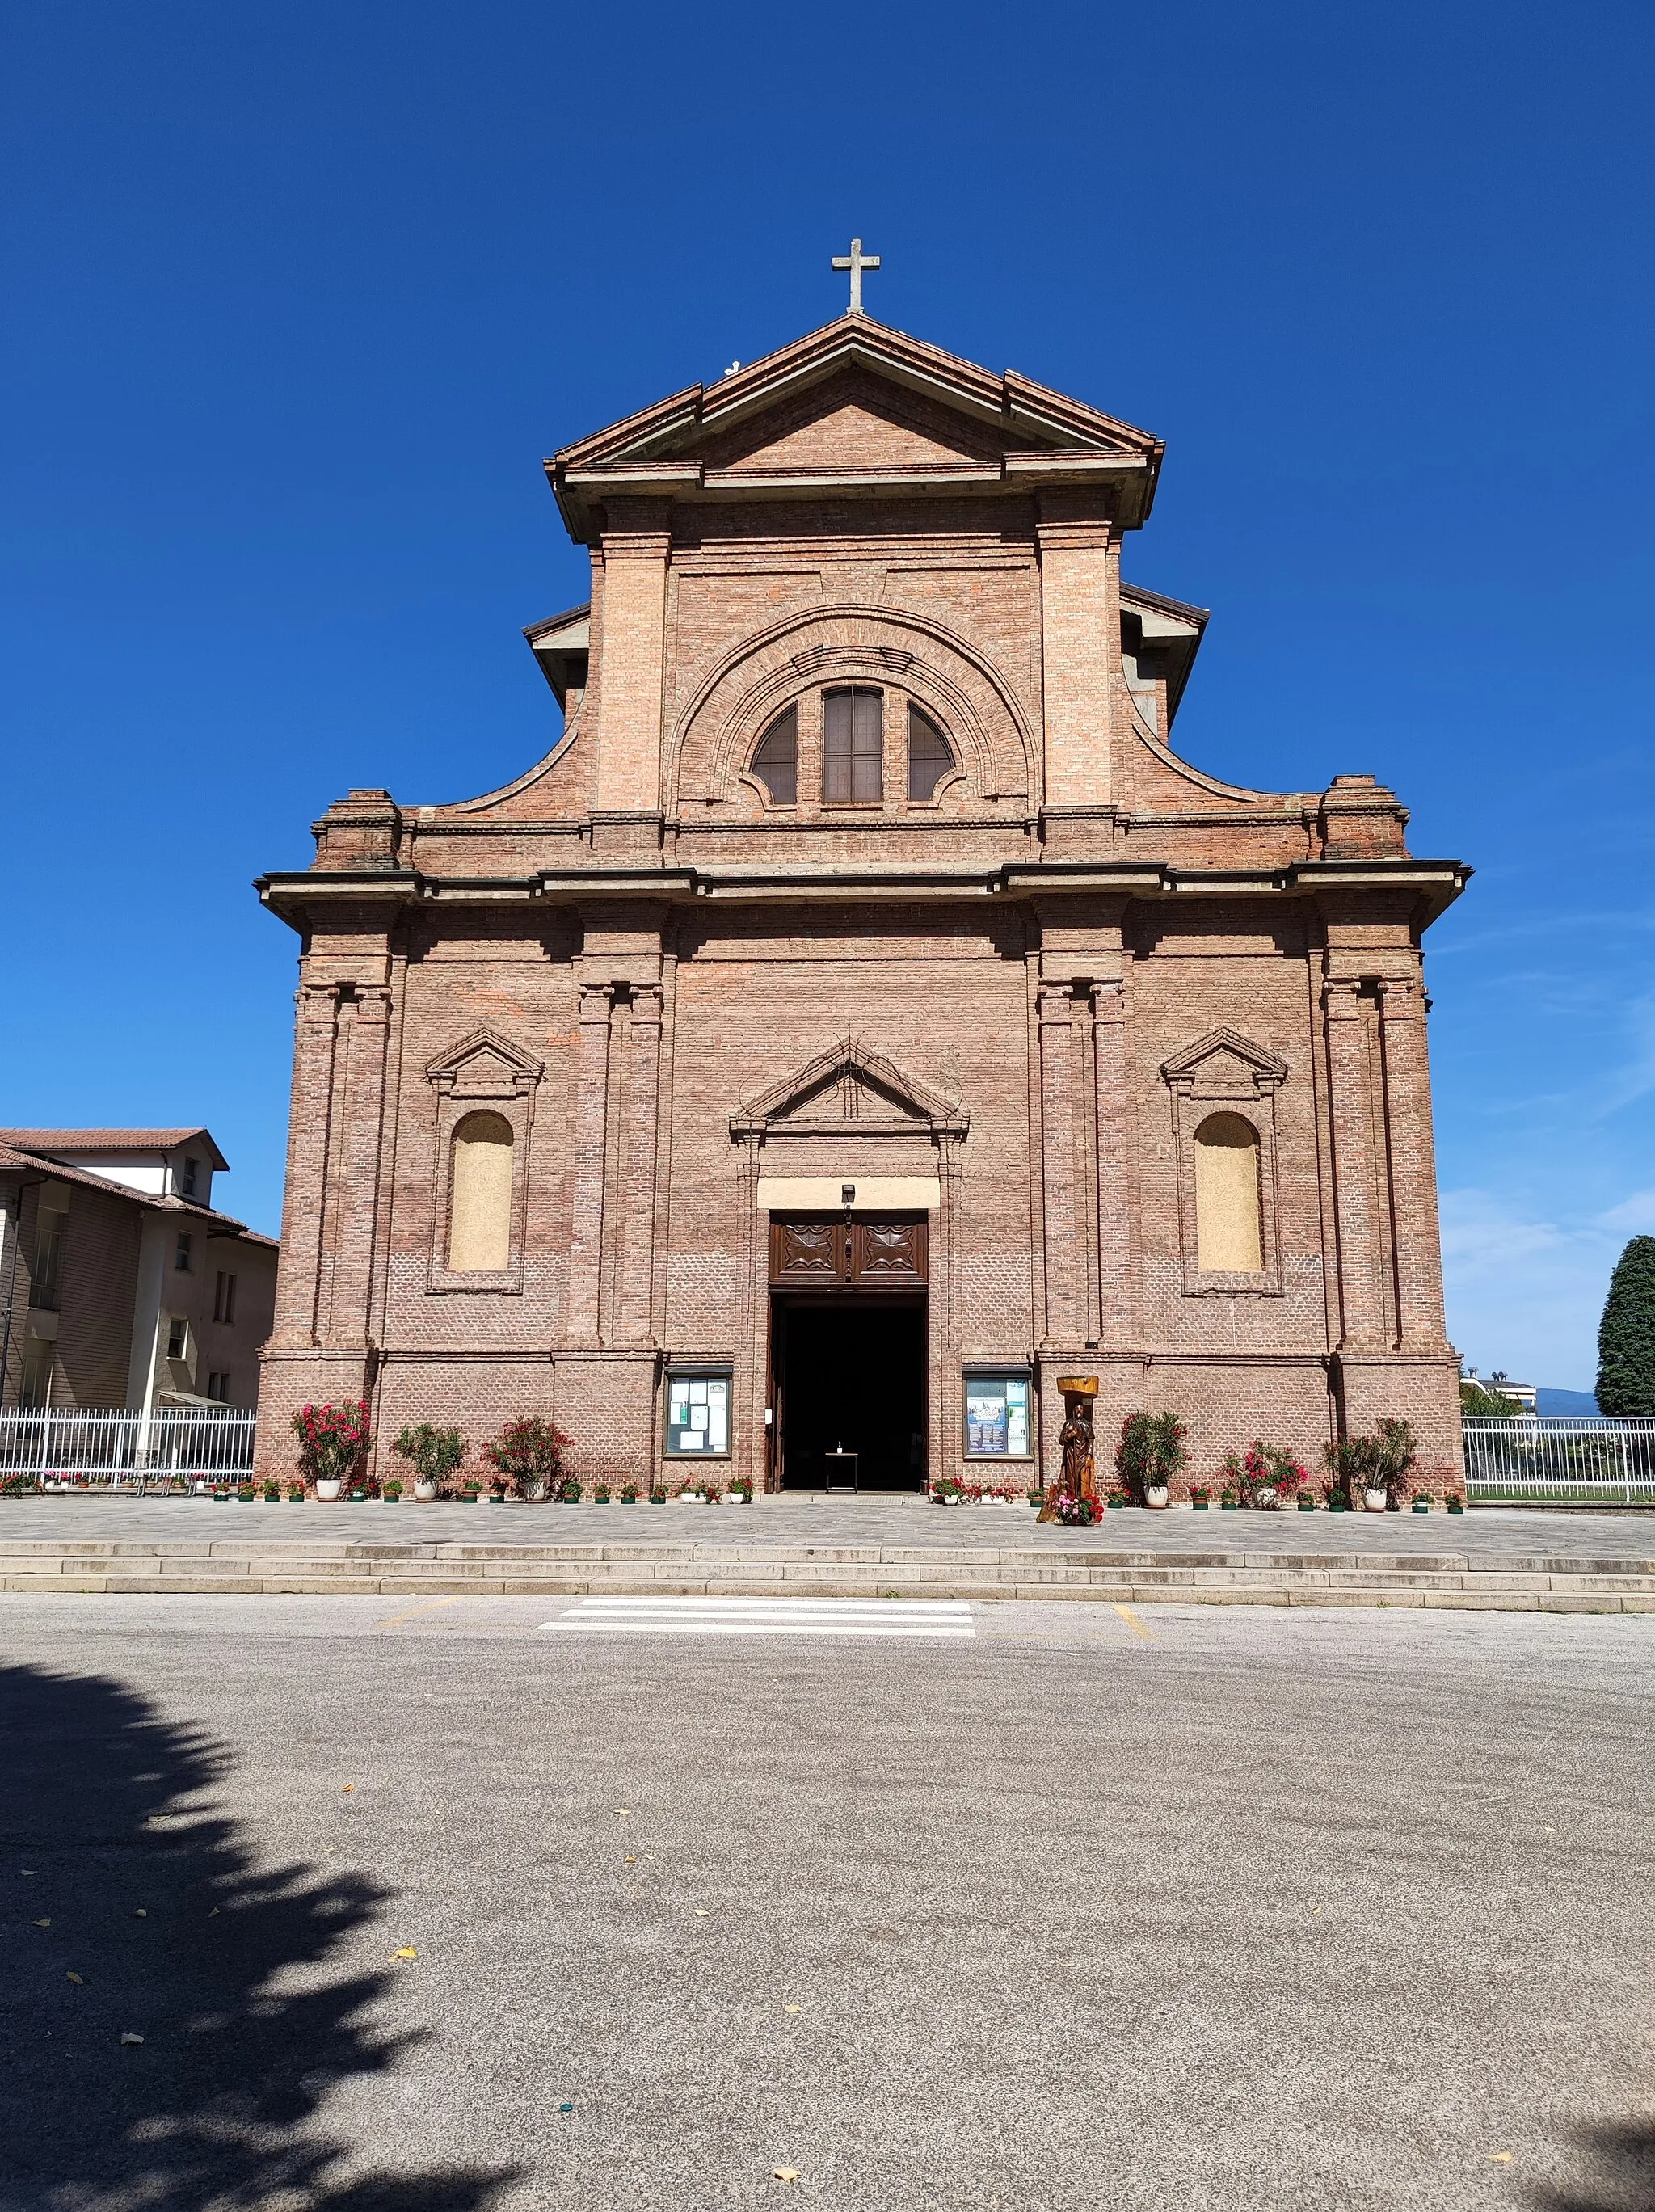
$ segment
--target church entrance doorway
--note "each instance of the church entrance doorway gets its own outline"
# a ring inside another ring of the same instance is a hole
[[[773,1299],[772,1340],[776,1450],[785,1488],[823,1488],[827,1455],[841,1451],[858,1455],[858,1481],[864,1491],[922,1488],[925,1480],[926,1321],[924,1297],[805,1295]]]
[[[772,1470],[785,1488],[822,1488],[829,1453],[856,1454],[858,1486],[867,1490],[922,1489],[927,1473],[927,1270],[929,1221],[924,1213],[858,1218],[849,1214],[773,1217],[770,1226]]]

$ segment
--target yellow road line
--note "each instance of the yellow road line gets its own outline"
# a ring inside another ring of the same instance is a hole
[[[1153,1632],[1147,1628],[1131,1608],[1125,1605],[1117,1604],[1112,1608],[1126,1626],[1137,1636],[1144,1640],[1157,1640]]]
[[[458,1601],[467,1594],[458,1594],[441,1598],[374,1624],[377,1628],[395,1626]]]

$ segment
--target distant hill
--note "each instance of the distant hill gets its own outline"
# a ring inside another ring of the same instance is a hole
[[[1537,1413],[1542,1416],[1584,1418],[1598,1416],[1598,1407],[1594,1395],[1588,1392],[1540,1388],[1537,1392]]]

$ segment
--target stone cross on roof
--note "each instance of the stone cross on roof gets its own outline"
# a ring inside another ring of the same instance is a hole
[[[863,256],[861,240],[852,238],[849,256],[834,256],[831,264],[835,270],[847,270],[850,276],[849,312],[864,313],[861,286],[863,270],[880,269],[881,260],[879,256]]]

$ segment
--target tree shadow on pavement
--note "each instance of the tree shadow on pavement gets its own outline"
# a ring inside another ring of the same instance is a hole
[[[115,1680],[18,1666],[0,1668],[0,1943],[6,2007],[0,2017],[0,2212],[188,2212],[211,2205],[310,2208],[312,2212],[485,2212],[518,2169],[458,2167],[351,2176],[349,2146],[317,2124],[329,2092],[354,2075],[384,2075],[415,2038],[377,2033],[368,2018],[389,1972],[360,1966],[362,1933],[379,1919],[387,1893],[366,1875],[261,1865],[237,1821],[191,1803],[228,1775],[231,1754],[202,1731],[165,1719],[142,1697]]]
[[[1641,2124],[1583,2130],[1578,2139],[1583,2154],[1581,2182],[1565,2190],[1548,2190],[1536,2192],[1532,2199],[1537,2212],[1655,2212],[1655,2126]]]

